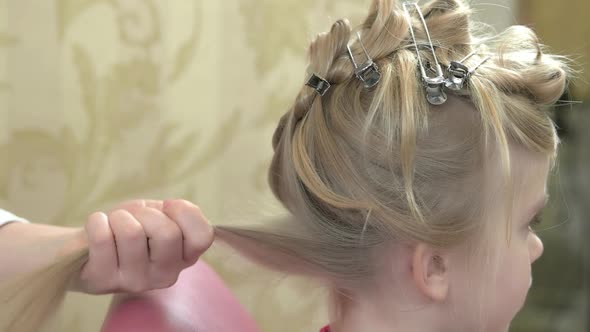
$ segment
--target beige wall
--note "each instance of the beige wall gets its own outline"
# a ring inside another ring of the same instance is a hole
[[[523,0],[519,2],[521,22],[532,25],[543,42],[551,47],[551,50],[559,54],[566,55],[572,60],[574,68],[577,72],[571,88],[574,98],[578,100],[587,100],[590,96],[590,44],[587,39],[590,34],[590,23],[588,17],[590,10],[590,2],[586,0],[571,0],[565,1],[543,0]]]
[[[490,25],[497,31],[501,31],[509,26],[517,23],[517,7],[518,0],[495,0],[491,1],[487,0],[472,0],[470,2],[474,12],[474,16],[477,20]]]

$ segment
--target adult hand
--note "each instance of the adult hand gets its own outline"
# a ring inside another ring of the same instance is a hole
[[[212,244],[214,237],[213,229],[197,205],[184,200],[134,200],[122,204],[107,214],[99,212],[90,215],[84,229],[89,249],[89,259],[70,286],[70,290],[94,294],[101,294],[115,292],[130,292],[134,293],[169,287],[175,283],[180,272],[187,267],[193,265],[198,259]]]

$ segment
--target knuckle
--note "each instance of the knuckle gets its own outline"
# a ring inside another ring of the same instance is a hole
[[[103,219],[103,215],[105,215],[101,212],[95,212],[91,214],[90,214],[87,219],[86,227],[90,227],[92,225],[101,223]]]
[[[111,229],[107,224],[102,230],[92,227],[87,227],[85,228],[87,235],[90,247],[97,247],[102,248],[107,247],[112,245],[113,239],[113,234]]]
[[[118,204],[115,208],[115,210],[126,209],[143,206],[144,204],[142,200],[128,200]]]
[[[141,239],[145,237],[145,233],[141,224],[133,219],[132,215],[128,212],[123,210],[115,210],[109,214],[109,219],[112,225],[113,232],[117,238],[121,238],[132,241]]]
[[[112,234],[99,234],[94,237],[92,243],[93,241],[94,246],[98,248],[104,248],[112,246],[113,242]]]
[[[108,219],[110,223],[117,224],[123,223],[129,218],[129,214],[126,211],[121,209],[117,209],[108,213]]]
[[[183,240],[182,239],[182,233],[180,229],[176,226],[174,225],[165,225],[159,229],[157,236],[160,240],[166,243],[172,243]]]
[[[187,207],[192,207],[196,206],[191,202],[187,200],[183,199],[178,199],[176,200],[175,200],[178,204]]]
[[[202,215],[202,209],[197,205],[195,205],[191,203],[186,202],[188,203],[186,204],[190,204],[195,212],[196,212],[200,215]]]
[[[213,239],[203,238],[204,237],[200,237],[196,239],[194,239],[188,243],[187,244],[188,257],[195,258],[199,256],[205,252],[211,245],[213,241]]]
[[[200,215],[201,211],[202,210],[198,206],[187,200],[181,199],[178,199],[174,200],[170,200],[167,205],[173,211],[179,213],[184,210],[187,209],[191,209],[199,213]]]
[[[130,241],[138,241],[144,238],[145,238],[145,233],[142,228],[142,227],[138,225],[137,226],[133,226],[128,228],[123,234],[123,238],[124,238]]]

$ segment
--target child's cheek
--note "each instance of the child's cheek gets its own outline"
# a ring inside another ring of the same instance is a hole
[[[498,288],[498,294],[502,294],[504,299],[500,305],[504,305],[507,310],[506,314],[512,315],[511,318],[521,309],[525,302],[528,291],[532,282],[530,265],[528,255],[528,253],[519,253],[521,252],[511,254],[511,259],[507,260],[505,266],[501,271],[501,272]]]

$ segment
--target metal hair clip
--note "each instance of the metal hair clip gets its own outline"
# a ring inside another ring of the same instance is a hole
[[[315,90],[321,96],[323,96],[330,87],[331,85],[328,81],[321,77],[315,74],[312,74],[312,75],[305,84],[309,86]]]
[[[406,13],[411,35],[416,51],[417,57],[419,64],[423,83],[426,89],[426,95],[429,103],[435,105],[441,105],[448,99],[443,89],[445,84],[445,78],[441,67],[436,56],[431,38],[423,15],[419,7],[416,3],[403,2],[403,8]],[[411,17],[407,6],[414,6],[419,15],[428,39],[429,46],[435,63],[435,67],[431,68],[436,74],[435,78],[427,75],[425,67],[422,60],[416,39],[414,30],[412,26]]]
[[[367,60],[359,67],[356,62],[353,55],[349,45],[347,47],[348,53],[355,69],[355,75],[359,80],[363,82],[365,88],[370,88],[376,85],[380,81],[381,75],[378,68],[377,64],[371,59],[368,53],[361,40],[360,34],[358,31],[357,34],[358,40],[365,54]]]
[[[452,61],[447,69],[448,77],[445,83],[446,87],[452,90],[457,91],[462,89],[466,81],[473,72],[480,66],[492,57],[489,56],[485,57],[481,62],[471,69],[470,69],[462,63],[464,62],[475,54],[479,51],[476,49],[470,53],[458,62]]]

